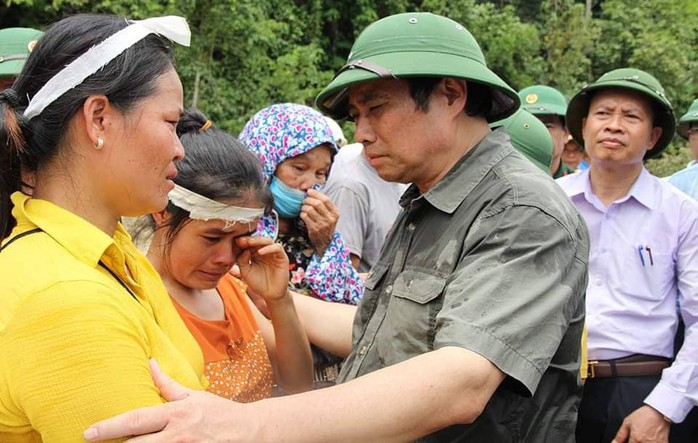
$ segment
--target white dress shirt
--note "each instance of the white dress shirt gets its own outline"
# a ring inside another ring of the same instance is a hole
[[[664,370],[660,382],[644,402],[676,422],[681,422],[698,400],[698,203],[665,182],[653,176],[644,168],[628,194],[606,207],[592,191],[588,170],[561,178],[557,180],[583,216],[588,226],[591,242],[588,289],[586,298],[589,360],[615,359],[635,354],[643,354],[672,358],[680,311],[686,325],[686,335],[684,343],[671,367]]]

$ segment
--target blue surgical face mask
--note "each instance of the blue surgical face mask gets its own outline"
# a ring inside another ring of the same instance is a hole
[[[306,197],[306,193],[297,189],[290,187],[277,177],[273,175],[270,185],[270,190],[274,198],[274,208],[278,213],[281,218],[291,219],[299,216],[303,202]]]

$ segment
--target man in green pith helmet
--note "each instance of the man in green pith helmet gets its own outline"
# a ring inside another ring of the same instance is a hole
[[[677,133],[683,138],[688,141],[692,159],[688,166],[694,165],[698,163],[698,98],[692,102],[692,103],[687,111],[679,120],[677,128]]]
[[[677,128],[677,133],[686,140],[688,140],[692,158],[686,168],[675,173],[667,181],[685,193],[698,200],[698,98],[691,105],[686,113],[680,119]]]
[[[567,115],[568,128],[575,140],[584,145],[591,164],[589,169],[557,180],[586,220],[592,238],[586,303],[587,315],[589,369],[579,413],[577,439],[578,443],[633,442],[695,442],[697,436],[692,410],[698,400],[698,203],[669,184],[651,175],[643,166],[643,160],[657,155],[666,148],[674,135],[675,121],[672,107],[659,82],[651,75],[641,70],[625,68],[608,72],[576,94],[569,103]],[[685,339],[676,352],[683,329],[685,321]]]
[[[524,109],[519,109],[515,114],[505,119],[490,124],[491,129],[495,129],[501,126],[505,128],[511,139],[512,146],[527,158],[547,175],[551,174],[550,167],[554,150],[552,138],[545,125],[533,115]]]
[[[551,165],[551,172],[554,178],[558,178],[574,172],[574,169],[564,164],[561,159],[565,143],[568,137],[568,131],[565,122],[565,117],[567,106],[564,96],[557,89],[544,85],[533,85],[519,91],[518,94],[521,100],[521,107],[541,120],[548,129],[552,138],[554,147],[553,154],[553,159]]]
[[[248,441],[326,442],[331,441],[362,442],[366,441],[485,442],[502,441],[573,442],[580,387],[578,375],[587,269],[588,239],[585,224],[560,188],[513,148],[505,129],[491,131],[487,123],[512,115],[520,105],[517,94],[488,68],[477,42],[462,25],[441,16],[425,13],[404,13],[381,19],[364,30],[353,46],[346,65],[316,99],[319,109],[336,119],[352,118],[357,142],[363,143],[367,159],[383,180],[412,184],[401,198],[402,209],[366,282],[366,292],[358,309],[297,297],[297,308],[312,342],[346,357],[336,386],[317,391],[240,406],[168,384],[164,397],[186,399],[158,408],[122,415],[91,429],[87,436],[105,438],[162,430],[153,440],[205,438],[207,431],[224,440],[235,441],[235,432]]]
[[[26,60],[36,44],[43,32],[30,28],[7,28],[5,29],[0,29],[0,91],[9,88],[21,71]]]

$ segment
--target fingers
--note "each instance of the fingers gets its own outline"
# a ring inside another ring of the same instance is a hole
[[[278,254],[279,257],[286,257],[286,254],[284,250],[282,244],[275,243],[260,248],[255,251],[256,254],[260,256],[264,256]]]
[[[168,424],[172,416],[173,404],[165,404],[156,406],[138,409],[95,423],[84,432],[84,438],[88,441],[99,441],[148,434],[163,430]],[[189,396],[193,391],[180,385],[163,372],[155,360],[151,359],[149,363],[153,379],[163,398],[168,401],[174,401],[181,400]],[[145,441],[142,439],[136,439],[132,441]]]
[[[274,242],[271,238],[265,237],[244,236],[240,236],[235,239],[238,246],[243,249],[256,248],[271,244],[274,244]]]
[[[630,427],[627,416],[622,423],[621,426],[613,440],[612,443],[626,443],[630,436]]]
[[[235,277],[245,280],[251,269],[251,251],[248,249],[243,249],[241,253],[238,256],[236,260],[236,265],[239,271],[239,275]]]
[[[240,269],[238,265],[236,264],[234,264],[229,271],[229,274],[237,278],[240,278],[241,276]]]
[[[171,405],[165,404],[162,405],[134,410],[96,423],[94,424],[84,432],[83,437],[88,441],[101,441],[151,433],[160,431],[169,423],[170,415]]]
[[[165,374],[154,359],[150,359],[149,362],[152,376],[156,386],[160,391],[162,397],[168,401],[175,401],[184,399],[193,391],[182,386]]]
[[[268,255],[279,254],[279,257],[286,255],[282,245],[277,243],[274,243],[272,239],[268,238],[244,236],[236,239],[238,246],[243,249],[238,258],[238,266],[243,266],[248,265],[253,255],[264,256]]]
[[[301,215],[305,214],[311,222],[318,223],[325,219],[328,224],[335,224],[339,217],[339,212],[329,197],[319,191],[309,190],[308,193],[308,197],[303,201],[303,205],[301,209]]]
[[[265,244],[267,245],[251,246],[243,249],[238,256],[236,260],[237,271],[228,271],[233,275],[237,277],[243,274],[247,270],[254,260],[254,257],[268,257],[278,259],[286,259],[287,257],[282,245],[277,243]]]
[[[307,194],[308,197],[314,198],[320,200],[325,200],[330,201],[330,198],[325,194],[318,190],[314,189],[310,188],[312,189],[308,189]]]

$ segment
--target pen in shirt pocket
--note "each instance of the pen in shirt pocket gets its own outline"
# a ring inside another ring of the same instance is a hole
[[[654,265],[651,249],[649,245],[638,245],[637,249],[642,266],[645,267],[646,265],[645,258],[643,252],[646,251],[650,266]]]

